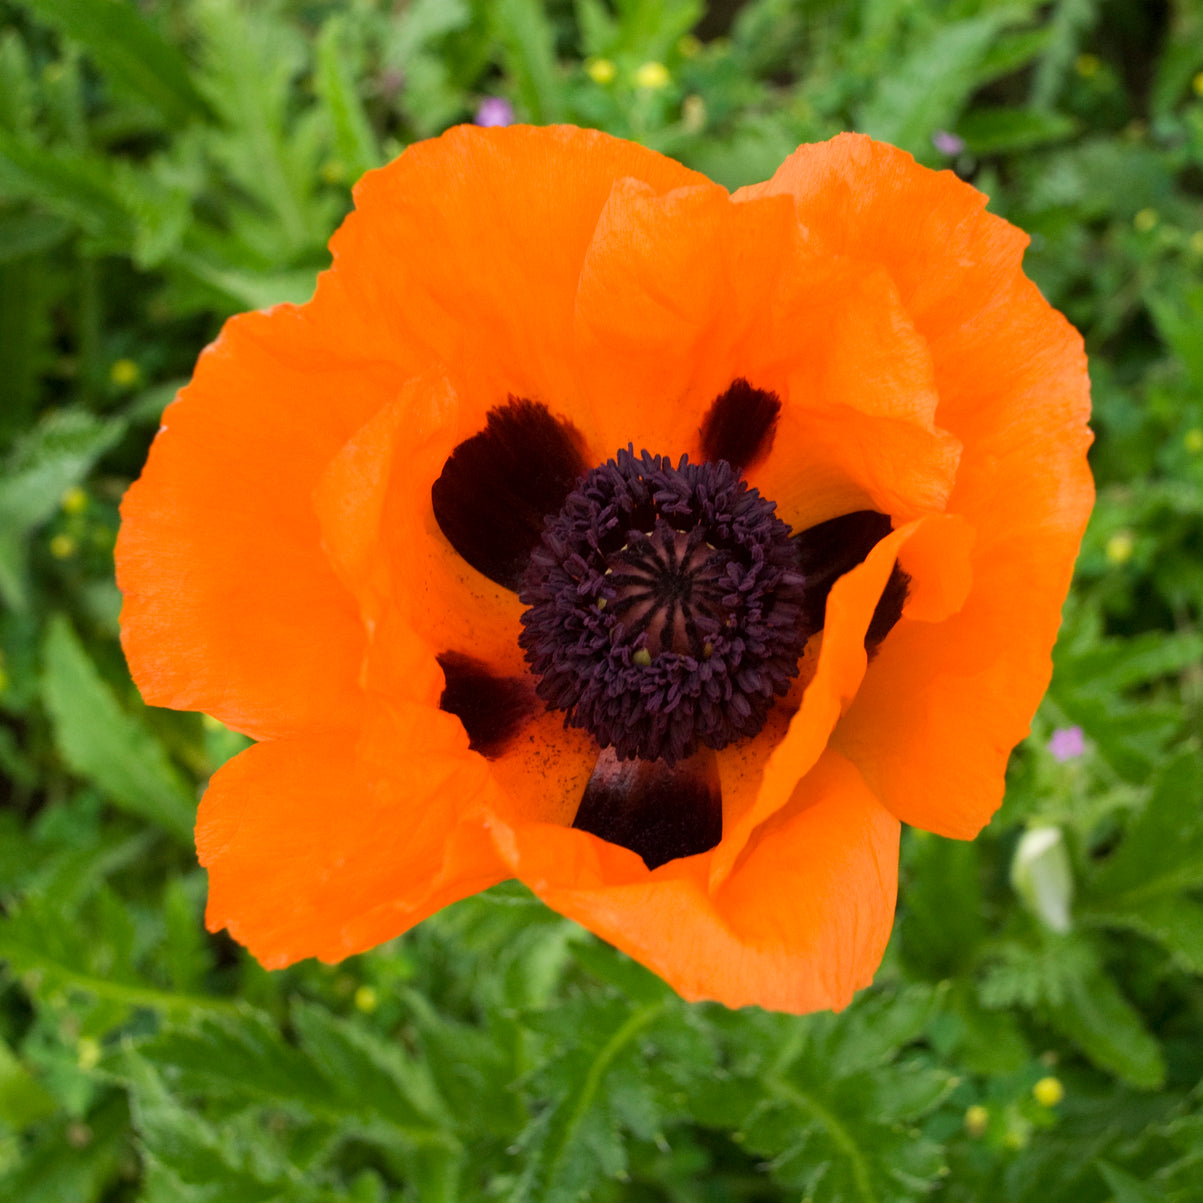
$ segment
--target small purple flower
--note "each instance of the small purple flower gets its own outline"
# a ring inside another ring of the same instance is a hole
[[[961,137],[949,131],[939,130],[933,133],[931,140],[934,146],[940,153],[949,156],[960,154],[965,148],[965,142]]]
[[[509,101],[502,97],[487,97],[480,103],[475,116],[475,124],[482,127],[496,127],[507,126],[513,123],[515,119],[515,113]]]
[[[1048,748],[1054,759],[1062,763],[1075,759],[1083,755],[1085,751],[1084,733],[1081,727],[1076,725],[1072,727],[1056,729],[1048,743]]]

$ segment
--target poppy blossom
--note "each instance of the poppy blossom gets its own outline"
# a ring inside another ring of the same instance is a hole
[[[1025,235],[984,210],[985,197],[955,177],[860,135],[799,148],[769,181],[731,193],[655,152],[593,131],[513,126],[452,129],[363,178],[312,301],[232,318],[166,414],[143,475],[127,495],[118,552],[126,656],[149,703],[208,712],[258,741],[215,774],[200,805],[196,842],[210,880],[207,924],[226,929],[269,968],[312,955],[332,961],[388,940],[448,903],[511,878],[665,977],[684,996],[797,1011],[843,1006],[876,970],[892,927],[900,822],[956,838],[972,838],[1002,801],[1004,767],[1047,685],[1060,610],[1091,501],[1086,363],[1080,338],[1021,272]]]

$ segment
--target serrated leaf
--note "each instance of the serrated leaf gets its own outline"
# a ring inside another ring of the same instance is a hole
[[[355,86],[355,79],[346,61],[344,47],[349,32],[345,15],[335,15],[326,20],[318,38],[316,48],[316,87],[333,126],[336,151],[352,181],[357,179],[370,169],[379,166],[383,157]]]
[[[162,36],[135,5],[111,0],[22,0],[25,7],[41,19],[82,45],[90,58],[115,88],[148,101],[167,124],[174,126],[193,119],[210,117],[210,111],[190,79],[187,62],[179,49]]]
[[[1160,943],[1186,971],[1203,976],[1203,906],[1189,898],[1175,894],[1114,908],[1098,907],[1091,914],[1091,918],[1107,926],[1136,931]]]
[[[0,1037],[0,1120],[19,1132],[30,1125],[58,1111],[58,1102],[33,1076],[4,1040]]]
[[[0,598],[15,609],[23,607],[28,597],[25,579],[28,535],[53,515],[65,490],[83,479],[99,457],[122,436],[126,424],[121,419],[100,419],[76,408],[49,415],[21,438],[8,458],[0,484]]]
[[[601,980],[619,988],[633,1003],[650,1004],[660,1002],[670,995],[670,989],[662,979],[623,953],[597,940],[584,940],[574,944],[573,955],[582,966]]]
[[[496,0],[493,7],[497,35],[502,45],[507,72],[514,81],[517,95],[530,120],[536,124],[549,123],[561,117],[560,90],[557,80],[557,65],[554,50],[554,34],[547,14],[536,0]]]
[[[822,1056],[832,1074],[842,1077],[892,1061],[905,1046],[919,1038],[938,1010],[944,991],[924,983],[916,983],[896,992],[869,993],[863,996],[837,1019],[830,1020],[830,1032],[821,1040]]]
[[[120,1159],[128,1144],[128,1113],[124,1097],[118,1092],[112,1092],[86,1118],[89,1140],[83,1149],[71,1145],[71,1133],[66,1125],[57,1127],[30,1150],[11,1173],[0,1176],[0,1198],[28,1203],[91,1203],[103,1196],[118,1175]]]
[[[1199,800],[1203,795],[1203,761],[1194,747],[1183,750],[1162,766],[1144,808],[1133,819],[1120,846],[1089,880],[1089,897],[1111,910],[1120,910],[1185,889],[1203,887],[1203,817],[1199,810]]]
[[[70,234],[71,226],[62,219],[46,214],[32,212],[22,214],[0,213],[0,264],[47,251],[62,243]]]
[[[770,1169],[776,1181],[801,1190],[813,1203],[901,1203],[927,1195],[938,1179],[944,1163],[942,1147],[900,1121],[935,1104],[949,1090],[948,1075],[920,1068],[916,1074],[917,1091],[881,1089],[883,1075],[866,1073],[835,1081],[824,1075],[824,1064],[803,1059],[784,1077],[768,1077],[764,1083],[764,1099],[743,1124],[746,1147],[772,1158]]]
[[[171,1072],[174,1090],[293,1110],[300,1108],[324,1123],[406,1145],[455,1146],[440,1119],[430,1113],[439,1111],[439,1101],[419,1070],[404,1064],[402,1053],[305,1003],[293,1009],[302,1042],[301,1050],[286,1044],[275,1027],[261,1014],[247,1011],[238,1016],[210,1015],[186,1026],[170,1027],[139,1047],[140,1056]]]
[[[1145,1026],[1140,1014],[1121,993],[1111,977],[1096,963],[1089,972],[1068,978],[1064,999],[1047,1005],[1053,1025],[1076,1043],[1093,1063],[1140,1089],[1155,1089],[1162,1085],[1165,1075],[1165,1066],[1160,1047]]]
[[[937,24],[924,40],[908,52],[883,77],[874,96],[860,109],[856,128],[872,136],[917,153],[928,150],[931,131],[950,126],[965,101],[979,82],[981,61],[999,31],[1007,22],[1010,14],[993,12],[963,20]]]
[[[376,1115],[398,1130],[421,1133],[423,1138],[439,1128],[450,1126],[450,1119],[428,1072],[395,1044],[384,1041],[369,1030],[353,1022],[333,1017],[324,1008],[297,1000],[290,1014],[304,1051],[329,1084],[333,1098],[363,1114]]]
[[[138,719],[122,709],[64,616],[56,615],[49,621],[43,645],[42,697],[53,721],[57,745],[71,770],[96,785],[116,806],[153,823],[186,845],[191,845],[195,811],[195,793],[169,761],[163,747]]]
[[[996,107],[992,108],[977,108],[963,116],[957,123],[957,132],[964,140],[968,149],[976,155],[989,155],[1031,148],[1066,139],[1078,130],[1078,121],[1061,113],[1016,108]]]
[[[649,1091],[637,1061],[635,1042],[664,1014],[666,1002],[654,1003],[632,1010],[625,1002],[597,999],[575,1025],[575,1044],[563,1042],[553,1065],[542,1075],[559,1089],[551,1101],[523,1133],[519,1143],[526,1153],[526,1163],[511,1196],[516,1203],[527,1200],[543,1203],[576,1203],[602,1172],[612,1178],[626,1171],[626,1152],[621,1130],[623,1118],[614,1111],[613,1098],[625,1093],[629,1116],[632,1092]],[[655,1102],[645,1096],[638,1107],[645,1116]],[[615,1092],[619,1076],[625,1078],[621,1090]]]
[[[39,998],[50,999],[66,990],[91,995],[122,1014],[135,1007],[182,1015],[228,1012],[235,1005],[225,1000],[170,992],[140,980],[127,957],[115,956],[116,934],[107,931],[94,913],[87,924],[82,923],[75,901],[52,894],[30,893],[15,910],[0,918],[0,957],[17,973],[26,974],[26,988]],[[106,917],[112,920],[121,904],[111,893]]]
[[[1095,1164],[1113,1194],[1110,1203],[1162,1203],[1166,1197],[1161,1191],[1153,1188],[1105,1161],[1099,1160]]]
[[[201,1186],[220,1184],[222,1199],[235,1203],[265,1203],[287,1193],[298,1200],[313,1197],[294,1177],[264,1173],[266,1167],[253,1165],[256,1149],[246,1150],[233,1141],[227,1125],[224,1131],[183,1106],[167,1089],[156,1066],[134,1052],[126,1052],[124,1074],[130,1089],[131,1119],[147,1155],[185,1183]]]
[[[5,186],[11,195],[28,198],[66,220],[104,245],[124,247],[130,242],[132,224],[113,188],[110,164],[100,156],[63,148],[48,149],[0,130],[0,186]]]

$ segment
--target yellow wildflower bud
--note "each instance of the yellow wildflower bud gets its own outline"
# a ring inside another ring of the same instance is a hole
[[[101,1055],[101,1048],[98,1041],[89,1037],[79,1039],[77,1046],[77,1063],[80,1069],[87,1071],[93,1069],[99,1062]]]
[[[1123,565],[1131,559],[1134,552],[1135,542],[1133,535],[1127,531],[1120,531],[1113,535],[1107,542],[1105,552],[1107,560],[1114,565]]]
[[[73,486],[64,491],[60,500],[60,505],[63,511],[72,515],[79,514],[86,508],[88,501],[88,496],[85,490],[79,486]]]
[[[64,533],[60,533],[53,536],[49,542],[49,550],[56,559],[67,559],[74,555],[77,549],[76,541],[71,536]]]
[[[662,63],[653,61],[642,64],[635,73],[635,83],[640,88],[652,90],[662,89],[671,82],[671,76],[667,69]]]
[[[379,1004],[378,992],[371,985],[362,985],[355,991],[354,1002],[356,1009],[365,1014],[371,1014],[376,1010]]]
[[[347,176],[346,165],[339,159],[329,159],[322,164],[319,170],[320,177],[325,184],[336,185],[345,181]]]
[[[585,65],[585,71],[594,82],[599,85],[605,85],[611,83],[616,75],[616,67],[611,60],[602,58],[588,60]]]
[[[1054,1076],[1047,1076],[1040,1079],[1034,1086],[1032,1092],[1035,1099],[1043,1107],[1054,1107],[1064,1098],[1064,1088],[1062,1082]]]
[[[1144,208],[1138,212],[1133,219],[1133,224],[1137,231],[1145,234],[1155,228],[1159,220],[1159,216],[1156,210],[1151,208]]]
[[[988,1126],[990,1117],[988,1109],[980,1104],[973,1104],[967,1108],[964,1117],[964,1126],[969,1135],[974,1138],[980,1138],[985,1132]]]
[[[142,374],[140,368],[136,362],[126,357],[115,361],[111,366],[109,375],[111,383],[118,388],[132,388],[140,382]]]

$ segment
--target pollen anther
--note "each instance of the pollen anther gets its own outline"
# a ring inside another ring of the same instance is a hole
[[[627,449],[589,473],[545,525],[543,538],[529,562],[520,598],[526,606],[520,643],[538,680],[537,693],[550,707],[564,711],[566,725],[588,729],[602,748],[612,747],[619,759],[662,759],[671,765],[705,745],[716,749],[756,734],[798,670],[798,659],[810,633],[803,620],[803,578],[789,527],[774,514],[775,507],[723,460],[696,465]]]

